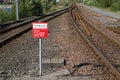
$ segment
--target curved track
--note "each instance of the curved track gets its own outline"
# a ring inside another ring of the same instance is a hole
[[[120,75],[119,70],[115,67],[118,67],[115,65],[120,65],[120,63],[117,64],[117,60],[118,62],[120,61],[119,54],[120,50],[119,52],[119,41],[116,40],[110,36],[106,34],[105,34],[101,31],[96,28],[95,25],[93,25],[81,14],[79,9],[74,9],[76,10],[71,11],[72,20],[75,26],[80,33],[89,45],[94,52],[98,60],[102,61],[104,66],[105,65],[106,65],[108,69],[108,71],[114,75],[115,79],[119,79],[118,80],[120,79]],[[114,58],[113,58],[113,54],[117,56],[114,56]],[[111,49],[113,50],[110,50]],[[117,52],[114,52],[115,51]]]

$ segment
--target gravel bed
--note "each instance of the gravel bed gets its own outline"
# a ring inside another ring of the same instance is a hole
[[[1,48],[0,51],[1,55],[0,56],[0,71],[8,73],[7,74],[7,76],[19,76],[29,74],[33,74],[33,72],[37,72],[34,70],[38,70],[38,66],[37,68],[38,62],[38,41],[37,39],[33,39],[31,36],[31,31],[27,32],[26,34],[24,34],[20,37],[12,41],[6,45]],[[34,75],[36,75],[35,73]]]
[[[66,19],[64,16],[61,21],[62,21],[61,25],[59,25],[60,29],[59,35],[55,38],[57,38],[57,41],[56,41],[60,46],[61,51],[60,56],[65,58],[66,60],[66,66],[62,68],[66,68],[69,69],[72,75],[87,75],[96,76],[97,79],[103,79],[105,78],[104,75],[105,75],[103,71],[104,71],[103,67],[97,67],[92,64],[99,64],[101,63],[97,61],[93,56],[93,52],[89,49],[88,45],[84,45],[86,44],[85,42],[80,35],[73,26],[74,26],[71,21],[70,15],[67,15]],[[101,77],[102,75],[102,78]]]
[[[92,64],[102,64],[94,58],[92,54],[94,53],[90,50],[88,45],[85,45],[86,43],[82,38],[80,35],[73,26],[69,13],[66,13],[61,16],[50,21],[49,22],[49,35],[48,39],[44,39],[42,40],[43,52],[43,58],[62,58],[66,59],[66,66],[53,67],[55,66],[53,65],[51,66],[45,70],[43,66],[43,74],[50,73],[48,72],[54,71],[65,68],[69,69],[72,75],[88,75],[93,76],[98,79],[105,79],[104,72],[104,71],[108,69],[103,69],[103,67],[99,66],[95,66]],[[0,49],[0,80],[4,80],[12,76],[21,76],[25,75],[34,76],[38,76],[38,69],[39,71],[38,64],[39,57],[38,50],[38,39],[33,39],[31,36],[31,31],[28,32],[24,34],[20,37],[12,41],[6,45],[1,48]]]

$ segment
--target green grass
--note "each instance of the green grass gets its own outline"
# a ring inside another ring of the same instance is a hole
[[[115,11],[120,11],[120,1],[113,3],[110,8],[110,10]]]
[[[109,0],[100,0],[102,1],[94,0],[89,1],[91,0],[89,0],[84,3],[85,4],[90,6],[94,6],[100,8],[105,8],[106,9],[107,8],[111,11],[118,11],[119,13],[120,9],[120,0],[111,0],[113,1]]]
[[[97,6],[93,6],[87,5],[87,6],[100,9],[104,11],[113,13],[119,15],[120,15],[120,11],[111,10],[110,6],[109,8]]]
[[[52,6],[47,10],[44,9],[43,11],[45,14],[48,13],[62,9],[64,7],[62,3],[60,2],[56,3],[58,4]]]

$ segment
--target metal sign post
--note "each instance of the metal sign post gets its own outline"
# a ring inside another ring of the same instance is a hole
[[[33,26],[32,29],[32,37],[34,38],[38,38],[39,40],[39,75],[42,76],[42,38],[48,38],[48,23],[44,22],[33,22],[32,25]]]
[[[19,20],[18,11],[18,0],[15,0],[16,4],[16,20]]]
[[[39,66],[40,72],[39,73],[41,77],[42,75],[42,39],[39,39]]]

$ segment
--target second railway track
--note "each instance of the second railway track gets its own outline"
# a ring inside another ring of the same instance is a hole
[[[42,21],[40,22],[48,21],[66,12],[70,10],[70,7],[69,7],[62,9],[63,10],[53,12],[42,17],[37,17],[37,20],[36,18],[25,22],[23,23],[17,23],[17,25],[11,28],[6,29],[5,31],[1,31],[0,36],[0,47],[1,47],[6,44],[13,39],[21,35],[32,28],[31,26],[31,22],[34,21]]]

